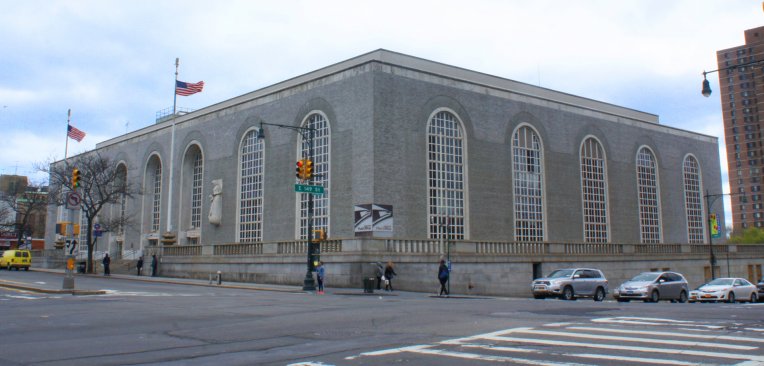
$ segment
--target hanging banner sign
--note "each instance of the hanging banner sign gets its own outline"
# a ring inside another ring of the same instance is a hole
[[[717,217],[715,213],[711,213],[709,217],[709,219],[711,227],[711,237],[714,238],[720,238],[721,236],[721,232],[719,228]]]

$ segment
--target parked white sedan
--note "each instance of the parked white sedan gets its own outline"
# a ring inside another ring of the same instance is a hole
[[[744,301],[757,302],[757,287],[746,279],[740,278],[718,278],[705,284],[690,292],[689,302],[693,302],[712,301],[710,302],[725,301],[731,303],[738,301]]]

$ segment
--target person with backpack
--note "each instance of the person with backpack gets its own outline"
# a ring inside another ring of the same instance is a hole
[[[444,292],[447,297],[449,294],[447,287],[446,289],[446,284],[449,279],[449,271],[448,267],[445,263],[445,260],[441,259],[440,264],[438,271],[438,278],[440,282],[441,286],[439,296],[443,296]]]

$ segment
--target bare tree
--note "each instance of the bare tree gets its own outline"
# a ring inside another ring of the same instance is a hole
[[[87,268],[88,273],[93,273],[93,252],[94,248],[93,229],[96,219],[104,231],[119,231],[129,224],[130,220],[128,215],[117,215],[113,217],[98,216],[102,209],[112,204],[121,205],[138,193],[136,189],[126,181],[127,172],[119,167],[110,159],[102,156],[96,152],[90,152],[73,157],[41,167],[42,171],[49,173],[50,185],[49,189],[50,203],[59,206],[64,205],[64,201],[68,192],[77,191],[81,197],[81,211],[85,218],[86,222]],[[75,167],[80,171],[79,187],[72,187],[72,172]]]
[[[31,222],[33,217],[39,217],[45,213],[48,203],[48,197],[45,188],[40,184],[33,184],[20,187],[13,192],[0,195],[0,201],[5,208],[7,217],[5,221],[6,231],[10,231],[15,233],[17,238],[17,245],[20,245],[26,233],[31,235],[33,231],[39,232],[41,228],[33,226],[38,223]]]

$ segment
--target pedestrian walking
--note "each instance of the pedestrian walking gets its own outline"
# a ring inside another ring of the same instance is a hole
[[[394,270],[394,266],[392,261],[388,261],[384,271],[385,289],[387,291],[393,291],[392,280],[397,274]]]
[[[445,292],[445,295],[449,295],[448,289],[446,288],[446,284],[449,279],[449,271],[448,267],[445,262],[445,260],[441,259],[440,264],[438,271],[438,278],[440,282],[441,286],[439,296],[442,296]]]
[[[156,277],[157,275],[158,265],[158,261],[155,253],[153,256],[152,254],[151,269],[151,275],[152,277]]]
[[[140,256],[137,262],[137,276],[141,276],[142,274],[142,270],[144,262],[143,257],[144,256]]]
[[[316,269],[318,285],[318,289],[317,294],[323,295],[324,293],[324,289],[325,269],[322,261],[319,261],[317,266]]]
[[[376,269],[375,273],[376,279],[376,284],[377,290],[381,290],[382,278],[384,274],[384,268],[381,262],[376,262]]]
[[[111,261],[108,253],[106,253],[103,258],[102,261],[103,266],[104,270],[104,276],[110,276],[110,263]]]

